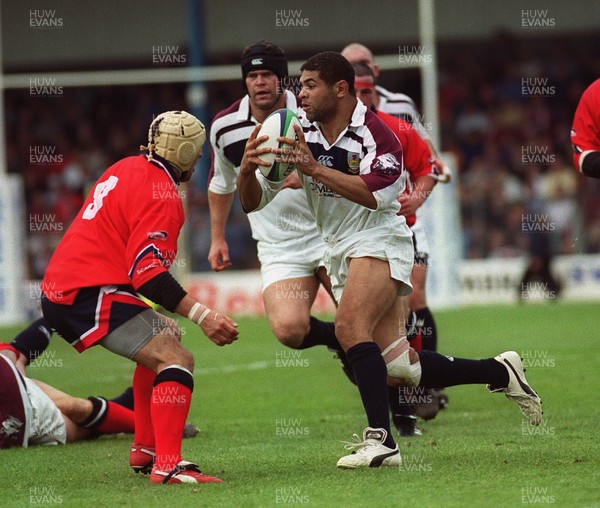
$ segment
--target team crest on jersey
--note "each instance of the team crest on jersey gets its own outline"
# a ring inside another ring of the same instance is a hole
[[[389,175],[399,173],[402,171],[402,166],[393,154],[388,153],[381,155],[375,160],[372,166],[373,170]]]
[[[164,241],[168,238],[168,233],[165,231],[153,231],[155,232],[151,232],[147,233],[147,239],[152,240],[159,240]]]
[[[23,422],[17,418],[9,414],[6,419],[5,419],[0,426],[0,434],[10,438],[14,435],[19,433],[22,426],[23,426]]]
[[[349,173],[352,174],[357,174],[359,170],[360,164],[360,162],[359,153],[355,152],[348,152],[347,156],[347,160],[349,168]]]

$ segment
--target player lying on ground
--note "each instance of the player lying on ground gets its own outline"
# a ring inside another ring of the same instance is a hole
[[[96,437],[101,434],[124,433],[132,433],[134,428],[134,404],[133,391],[130,386],[120,395],[111,399],[95,396],[84,399],[72,396],[38,380],[33,380],[27,376],[26,368],[40,356],[48,347],[53,332],[43,317],[33,322],[16,336],[10,344],[0,342],[0,353],[11,360],[17,368],[27,388],[21,395],[27,395],[26,400],[16,396],[16,388],[21,385],[17,377],[13,377],[4,364],[3,367],[8,380],[0,397],[0,415],[4,415],[2,422],[13,414],[9,409],[10,404],[30,405],[32,400],[43,404],[42,412],[51,415],[55,413],[52,405],[57,407],[63,416],[75,423],[75,429],[67,424],[67,442]],[[25,425],[31,426],[30,439],[24,444],[38,444],[44,429],[30,419]],[[184,432],[184,437],[194,437],[199,432],[194,424],[187,423]],[[15,447],[19,437],[15,435],[1,444]],[[37,384],[45,395],[49,397],[52,404],[45,399],[31,383]]]
[[[302,128],[294,126],[298,140],[277,138],[291,147],[285,149],[257,148],[267,137],[258,137],[260,126],[256,127],[247,142],[238,180],[238,191],[244,208],[248,213],[268,205],[283,184],[267,180],[257,167],[271,165],[260,158],[267,153],[277,153],[276,162],[295,165],[299,173],[311,211],[328,247],[324,257],[335,297],[339,303],[335,324],[336,334],[346,353],[360,392],[368,423],[361,441],[348,445],[355,452],[341,458],[337,465],[342,468],[397,466],[401,464],[400,452],[390,432],[387,383],[394,385],[431,388],[464,384],[488,384],[491,391],[501,392],[517,403],[530,424],[540,425],[542,415],[540,399],[525,381],[522,362],[516,352],[506,352],[494,358],[475,360],[447,357],[431,351],[415,352],[409,345],[404,328],[404,312],[400,297],[410,292],[410,275],[414,254],[411,234],[404,217],[400,215],[397,198],[403,188],[402,147],[393,132],[357,99],[354,87],[354,72],[349,62],[338,53],[324,52],[311,57],[301,68]],[[322,155],[332,155],[331,168],[317,162]]]
[[[7,343],[0,343],[0,448],[19,447],[40,444],[64,444],[96,437],[101,434],[134,433],[134,414],[132,410],[102,397],[91,397],[87,399],[72,396],[38,380],[27,378],[25,370],[28,359],[16,349]]]

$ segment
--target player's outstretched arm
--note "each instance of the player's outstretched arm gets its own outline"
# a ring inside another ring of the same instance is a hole
[[[229,254],[228,247],[225,237],[225,233],[226,225],[234,197],[234,193],[222,194],[218,194],[209,190],[208,193],[208,201],[210,213],[211,235],[211,244],[208,259],[212,269],[215,271],[221,271],[228,268],[232,265]]]
[[[239,334],[236,323],[225,315],[209,309],[192,298],[168,272],[161,272],[137,289],[138,292],[153,302],[161,305],[167,310],[188,318],[198,324],[204,333],[211,341],[220,346],[230,344],[237,339]]]
[[[217,345],[222,346],[232,343],[239,338],[239,332],[237,328],[238,324],[228,317],[201,304],[189,295],[185,295],[174,310],[179,314],[186,317],[197,324],[208,338]]]

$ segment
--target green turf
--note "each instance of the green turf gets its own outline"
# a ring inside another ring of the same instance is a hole
[[[334,466],[344,450],[339,440],[348,440],[366,425],[356,388],[348,383],[333,355],[321,348],[296,353],[277,344],[263,319],[240,319],[241,339],[236,345],[218,349],[183,319],[184,342],[196,357],[196,386],[190,417],[202,430],[198,437],[184,441],[184,457],[199,461],[204,471],[224,478],[224,484],[197,486],[155,486],[130,471],[127,464],[130,436],[111,437],[65,446],[0,451],[0,506],[44,506],[251,507],[303,504],[312,506],[509,507],[535,505],[600,507],[600,448],[599,444],[600,314],[598,304],[555,304],[536,306],[473,308],[436,313],[442,352],[463,357],[487,357],[512,348],[526,356],[529,380],[544,400],[545,420],[540,428],[526,426],[516,405],[500,394],[489,394],[481,385],[449,388],[450,406],[434,420],[422,424],[423,437],[400,442],[405,465],[402,469],[341,471]],[[47,356],[28,372],[75,395],[105,394],[112,397],[129,384],[133,368],[129,363],[98,348],[79,355],[55,337]],[[5,339],[17,330],[4,329]]]

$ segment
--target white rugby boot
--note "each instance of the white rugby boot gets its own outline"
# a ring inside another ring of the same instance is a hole
[[[541,400],[537,394],[529,385],[525,377],[522,360],[517,352],[513,351],[507,351],[493,358],[505,366],[509,375],[509,382],[507,387],[503,388],[493,388],[489,385],[486,386],[490,392],[504,392],[507,398],[516,402],[519,406],[521,411],[529,423],[536,426],[540,425],[543,413],[541,405]]]
[[[359,435],[354,434],[355,442],[345,442],[345,448],[349,450],[353,450],[351,454],[345,456],[339,459],[337,463],[337,467],[347,469],[353,469],[363,467],[399,467],[402,462],[400,453],[397,443],[394,449],[388,447],[383,444],[387,437],[387,431],[381,428],[376,429],[368,427],[363,431],[363,438],[361,442]]]

